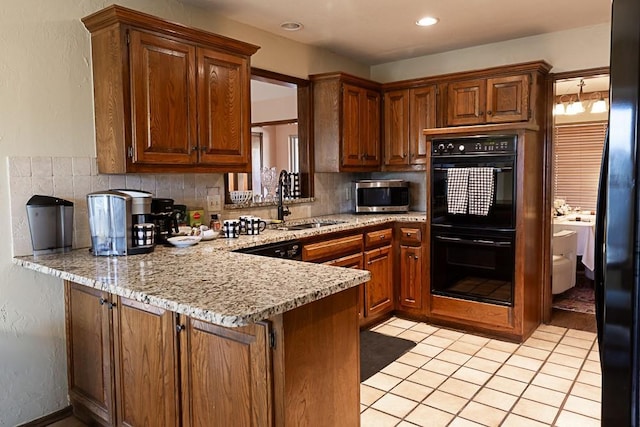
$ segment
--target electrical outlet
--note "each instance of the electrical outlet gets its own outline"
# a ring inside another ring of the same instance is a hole
[[[345,190],[345,201],[349,201],[351,198],[351,192],[349,187],[346,187]]]
[[[207,198],[207,209],[209,212],[213,212],[220,211],[222,207],[221,204],[221,196],[218,194],[214,194],[212,195],[208,195]]]

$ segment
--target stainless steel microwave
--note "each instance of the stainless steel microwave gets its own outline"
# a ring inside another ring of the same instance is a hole
[[[390,179],[388,180],[360,180],[355,182],[355,213],[403,213],[408,211],[409,207],[409,182],[397,179]]]

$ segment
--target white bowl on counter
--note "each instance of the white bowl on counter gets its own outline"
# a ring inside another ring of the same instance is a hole
[[[177,247],[186,247],[191,246],[196,244],[202,240],[201,236],[177,236],[166,239],[168,242]]]

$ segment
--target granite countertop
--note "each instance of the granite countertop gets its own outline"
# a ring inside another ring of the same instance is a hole
[[[15,257],[14,261],[17,265],[124,297],[227,327],[241,326],[265,319],[360,284],[370,279],[370,273],[366,271],[229,252],[236,249],[301,238],[395,221],[425,222],[425,213],[379,215],[333,215],[286,222],[292,224],[314,220],[345,221],[338,224],[319,228],[291,231],[268,229],[257,236],[244,236],[234,239],[216,239],[185,248],[157,246],[153,253],[121,257],[95,257],[86,249],[79,249],[63,254]]]

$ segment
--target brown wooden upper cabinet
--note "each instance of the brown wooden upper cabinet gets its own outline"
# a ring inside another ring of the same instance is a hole
[[[91,32],[96,136],[98,167],[100,173],[153,172],[209,172],[250,171],[250,56],[258,50],[257,46],[165,21],[155,17],[118,6],[113,5],[83,19],[86,28]]]
[[[381,133],[381,105],[380,84],[342,73],[331,73],[310,76],[313,85],[314,117],[315,169],[318,172],[365,171],[379,170],[381,163],[380,137]]]
[[[462,81],[449,83],[447,89],[447,115],[446,122],[448,126],[485,124],[486,123],[503,123],[529,120],[531,112],[529,103],[531,78],[529,74]]]
[[[384,164],[387,170],[413,165],[425,165],[427,156],[426,139],[422,133],[423,129],[436,127],[436,85],[431,85],[424,87],[389,91],[384,94]]]

